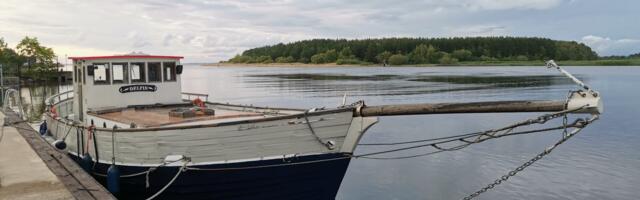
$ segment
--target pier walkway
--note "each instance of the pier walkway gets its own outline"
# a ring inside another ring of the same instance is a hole
[[[0,132],[0,200],[45,199],[51,200],[74,199],[116,199],[109,193],[106,190],[85,172],[78,167],[71,159],[48,144],[33,130],[25,123],[14,123],[20,119],[13,113],[6,113],[10,116],[5,119],[5,113],[0,113],[0,124],[5,124],[4,120],[11,121],[12,126],[4,126]]]

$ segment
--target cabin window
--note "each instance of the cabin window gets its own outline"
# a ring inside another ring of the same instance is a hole
[[[130,70],[131,78],[131,82],[145,82],[145,63],[139,62],[137,63],[131,63]]]
[[[93,64],[94,68],[94,84],[110,84],[109,75],[109,64],[107,63],[102,63],[98,64]]]
[[[81,67],[77,67],[76,74],[76,81],[77,83],[81,83],[82,81],[83,74],[82,73]]]
[[[149,82],[161,82],[162,76],[161,63],[159,62],[149,62],[150,63],[147,63],[148,67],[148,71],[149,79],[148,77]]]
[[[113,82],[114,84],[119,83],[128,83],[128,76],[127,71],[128,73],[127,67],[128,69],[128,64],[126,63],[112,63],[113,78]]]
[[[74,67],[74,82],[79,83],[80,83],[79,76],[80,78],[80,70],[78,66],[76,64]]]
[[[78,83],[82,83],[84,79],[83,78],[83,73],[82,68],[83,67],[79,66],[77,68],[77,79],[76,79]]]
[[[176,81],[176,63],[174,62],[165,62],[163,63],[164,71],[164,81]]]

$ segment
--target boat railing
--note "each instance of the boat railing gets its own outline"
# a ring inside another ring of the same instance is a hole
[[[52,96],[46,99],[45,102],[45,112],[50,112],[53,110],[50,108],[55,108],[56,115],[65,118],[73,113],[73,103],[68,101],[68,100],[72,100],[74,96],[73,90],[63,92]]]
[[[71,90],[69,91],[63,92],[52,96],[46,99],[45,101],[45,105],[48,107],[55,105],[63,101],[65,101],[73,98],[74,96],[73,90]]]
[[[199,99],[206,101],[204,102],[208,102],[208,94],[196,93],[186,92],[182,92],[182,99],[192,101],[190,100],[194,100],[196,98],[201,98]]]
[[[6,111],[10,109],[14,111],[22,118],[24,118],[25,114],[24,109],[22,105],[22,101],[20,95],[18,91],[14,89],[6,89],[6,91],[3,97],[3,101],[2,106],[3,111]]]

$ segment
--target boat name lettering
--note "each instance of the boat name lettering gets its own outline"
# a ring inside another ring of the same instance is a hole
[[[126,85],[128,86],[123,86],[119,88],[119,92],[121,93],[138,92],[155,92],[157,89],[158,88],[154,85]]]

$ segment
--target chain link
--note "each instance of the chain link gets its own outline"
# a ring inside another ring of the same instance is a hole
[[[563,117],[563,137],[556,143],[552,146],[546,149],[542,152],[520,166],[497,179],[492,183],[491,183],[479,190],[473,193],[468,196],[463,198],[463,200],[468,200],[472,199],[502,183],[533,164],[547,155],[556,147],[561,144],[572,136],[576,134],[581,128],[576,129],[572,134],[569,134],[567,129],[568,123],[567,114],[565,113]]]
[[[497,179],[492,183],[489,184],[483,188],[468,196],[462,199],[466,200],[470,200],[491,189],[505,181],[514,176],[519,172],[523,171],[526,168],[530,166],[537,161],[543,158],[544,156],[549,154],[549,151],[544,151],[515,169]]]
[[[564,114],[563,119],[563,124],[564,128],[562,133],[562,137],[560,138],[564,138],[567,137],[568,133],[567,128],[568,121],[568,117],[567,114]]]

